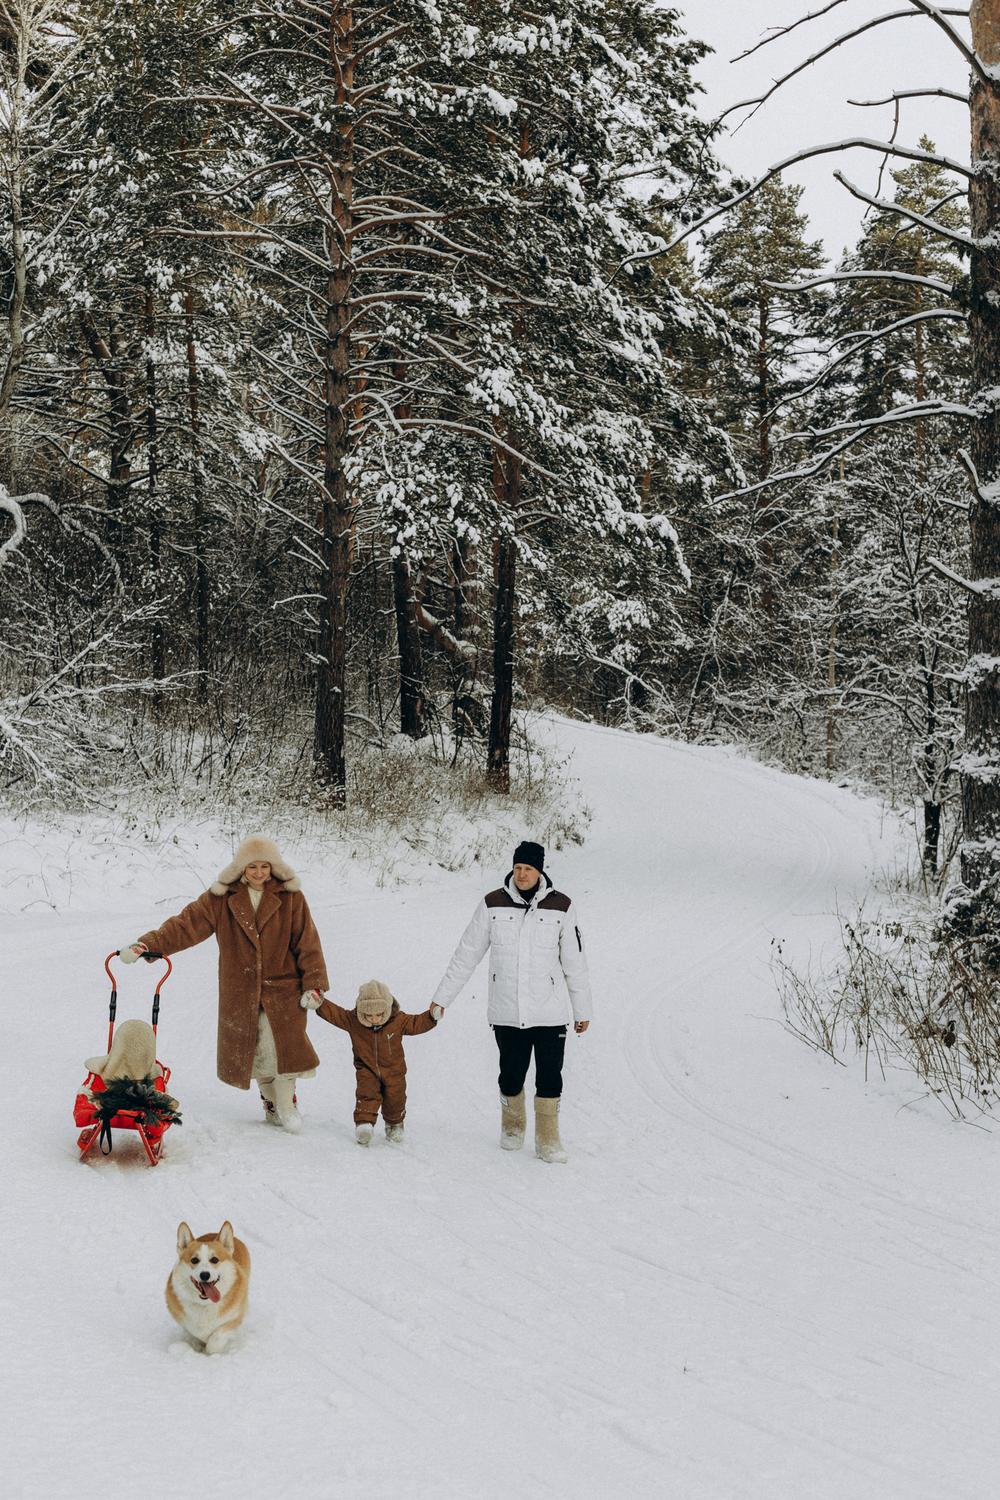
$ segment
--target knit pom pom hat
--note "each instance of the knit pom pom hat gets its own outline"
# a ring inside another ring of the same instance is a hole
[[[302,889],[300,881],[273,841],[261,835],[252,835],[245,839],[236,851],[231,861],[220,873],[217,880],[210,888],[215,895],[224,895],[230,886],[239,881],[248,865],[255,862],[266,862],[270,864],[273,878],[283,882],[285,890],[296,891]]]
[[[359,990],[355,1008],[359,1020],[366,1026],[381,1025],[388,1019],[395,1001],[389,989],[384,983],[373,980],[362,984]]]

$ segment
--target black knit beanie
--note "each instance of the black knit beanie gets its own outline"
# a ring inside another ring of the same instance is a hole
[[[522,841],[514,851],[513,864],[528,864],[542,873],[544,866],[544,848],[540,844],[529,841]]]

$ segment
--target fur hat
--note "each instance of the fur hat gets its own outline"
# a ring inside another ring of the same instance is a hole
[[[372,980],[361,985],[356,1002],[356,1012],[359,1020],[366,1025],[372,1025],[375,1018],[382,1017],[378,1024],[383,1024],[391,1013],[395,1000],[388,987],[380,981]]]
[[[213,894],[224,895],[232,884],[239,882],[247,866],[255,861],[270,863],[273,877],[283,883],[286,890],[297,891],[301,889],[300,881],[273,841],[261,835],[253,835],[246,838],[236,851],[231,861],[220,873],[217,880],[210,888]]]
[[[98,1075],[106,1082],[117,1079],[142,1080],[154,1074],[156,1068],[155,1047],[155,1036],[151,1024],[143,1020],[133,1019],[124,1022],[115,1030],[110,1053],[105,1055],[88,1059],[85,1065],[89,1071]]]

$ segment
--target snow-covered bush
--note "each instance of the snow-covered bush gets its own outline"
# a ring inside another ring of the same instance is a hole
[[[863,1057],[866,1078],[901,1068],[910,1069],[956,1118],[964,1117],[969,1107],[992,1110],[997,1103],[1000,1078],[1000,1015],[996,1003],[994,974],[976,961],[969,947],[939,934],[928,910],[915,910],[888,920],[865,920],[863,913],[841,926],[842,951],[833,969],[819,973],[800,971],[785,961],[778,946],[773,961],[786,1022],[793,1034],[840,1062],[853,1055]]]

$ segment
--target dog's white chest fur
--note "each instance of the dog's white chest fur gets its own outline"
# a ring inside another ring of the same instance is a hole
[[[191,1286],[187,1275],[176,1275],[172,1278],[175,1293],[183,1313],[182,1326],[194,1337],[203,1342],[207,1341],[225,1319],[225,1315],[221,1313],[221,1301],[216,1303],[200,1298],[195,1288]]]

